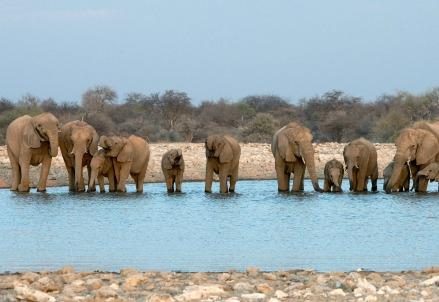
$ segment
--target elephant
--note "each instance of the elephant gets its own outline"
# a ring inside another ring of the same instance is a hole
[[[433,162],[439,162],[439,122],[432,123],[424,122],[418,122],[408,128],[403,129],[395,140],[396,150],[394,161],[395,162],[393,172],[386,187],[386,193],[390,193],[396,187],[401,171],[404,167],[404,164],[409,163],[416,192],[425,192],[428,185],[428,180],[423,176],[417,177],[417,172],[423,169]]]
[[[181,187],[185,165],[184,162],[182,151],[181,149],[172,149],[163,154],[161,164],[162,171],[164,176],[167,188],[168,193],[174,192],[174,183],[175,185],[175,192],[181,192]]]
[[[99,137],[95,129],[90,125],[83,121],[76,120],[69,122],[62,127],[59,136],[59,144],[63,159],[68,173],[69,185],[69,190],[72,191],[83,192],[85,189],[83,174],[83,166],[87,167],[88,176],[90,182],[90,161],[97,151]]]
[[[119,136],[101,136],[98,145],[103,148],[107,157],[111,157],[114,167],[117,183],[117,192],[126,192],[125,182],[130,174],[136,185],[136,192],[143,193],[143,184],[150,156],[150,149],[148,144],[145,139],[131,134],[128,138]]]
[[[273,137],[271,147],[272,153],[275,159],[275,168],[277,176],[278,187],[278,191],[283,192],[288,192],[291,172],[294,174],[292,189],[295,192],[303,191],[304,187],[304,182],[305,168],[307,168],[315,191],[319,192],[323,192],[318,183],[314,159],[314,149],[312,143],[313,138],[309,129],[295,122],[291,122],[278,130]]]
[[[205,144],[206,158],[207,158],[206,165],[205,188],[205,192],[210,193],[213,179],[213,173],[219,174],[220,189],[220,193],[235,192],[235,188],[238,177],[239,164],[241,149],[237,140],[230,136],[226,135],[211,135],[206,138]],[[228,188],[227,181],[228,176],[230,179],[230,185]]]
[[[406,192],[410,190],[410,169],[408,165],[406,164],[405,163],[403,169],[401,169],[401,173],[399,178],[398,178],[397,182],[394,186],[395,190],[399,191],[400,192]],[[383,173],[383,177],[384,181],[383,186],[383,190],[386,190],[387,185],[389,181],[393,171],[395,162],[393,161],[392,161],[384,168]]]
[[[97,190],[95,185],[96,177],[98,180],[99,187],[101,193],[105,192],[104,181],[104,177],[107,177],[109,185],[109,192],[115,192],[116,190],[117,182],[115,173],[112,159],[105,156],[105,151],[102,149],[97,151],[91,160],[90,164],[91,172],[89,179],[88,192],[93,192]]]
[[[344,174],[344,169],[343,164],[339,161],[335,159],[332,159],[325,164],[324,171],[324,176],[325,178],[324,183],[324,187],[323,191],[326,192],[340,192],[342,191],[341,187]]]
[[[7,151],[10,161],[12,169],[12,180],[11,191],[29,192],[29,165],[37,166],[42,163],[37,192],[46,192],[46,184],[51,164],[52,157],[56,157],[58,153],[58,133],[60,129],[58,120],[52,113],[42,113],[33,117],[26,115],[17,118],[8,125],[6,133],[6,139]]]
[[[425,176],[426,179],[432,181],[439,181],[439,162],[435,162],[428,165],[423,169],[417,173],[417,176]]]
[[[350,183],[350,191],[359,192],[367,191],[367,185],[368,179],[370,176],[372,183],[372,191],[377,191],[378,168],[377,161],[377,152],[375,146],[367,140],[363,138],[359,138],[350,142],[350,143],[345,146],[343,153],[346,168]]]

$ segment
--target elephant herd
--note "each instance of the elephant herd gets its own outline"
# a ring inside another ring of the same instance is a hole
[[[84,192],[86,188],[88,192],[96,191],[96,179],[101,192],[105,191],[104,178],[108,179],[109,191],[126,192],[125,185],[129,175],[134,179],[137,192],[143,192],[143,184],[150,156],[150,150],[148,142],[142,138],[134,135],[128,137],[116,136],[100,136],[92,126],[83,121],[71,121],[61,127],[56,117],[50,113],[43,113],[33,117],[26,115],[18,118],[11,122],[7,129],[6,136],[7,150],[12,170],[11,191],[29,192],[29,165],[37,166],[41,164],[41,170],[37,190],[41,192],[45,191],[52,157],[57,156],[59,147],[68,173],[69,191]],[[346,145],[343,152],[344,164],[335,159],[328,161],[324,168],[324,188],[320,189],[315,165],[311,131],[298,123],[292,122],[277,131],[273,137],[271,148],[275,161],[275,167],[279,191],[303,191],[305,170],[307,169],[315,192],[340,192],[345,169],[348,176],[351,191],[358,192],[367,191],[368,180],[371,179],[371,191],[377,191],[378,166],[375,145],[363,138],[355,139]],[[396,153],[393,160],[384,170],[384,189],[387,193],[410,190],[410,179],[413,184],[412,189],[418,192],[425,192],[429,181],[439,181],[439,123],[418,122],[408,128],[402,130],[396,140]],[[234,192],[238,176],[241,149],[238,141],[229,135],[209,135],[205,141],[206,163],[205,192],[212,192],[213,173],[218,174],[221,193]],[[181,192],[181,188],[185,166],[182,149],[171,149],[162,155],[161,166],[168,192]],[[83,170],[86,166],[88,174],[88,184],[84,182]],[[289,183],[293,174],[291,189]]]

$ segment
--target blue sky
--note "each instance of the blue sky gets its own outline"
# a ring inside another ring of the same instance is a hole
[[[122,99],[129,92],[153,93],[173,89],[187,92],[194,102],[222,97],[235,100],[250,94],[276,94],[293,101],[335,89],[368,99],[387,93],[403,90],[417,93],[439,85],[439,1],[373,0],[307,0],[300,1],[194,0],[118,1],[0,0],[0,96],[16,99],[27,93],[43,97],[52,97],[60,101],[77,101],[88,87],[104,84],[113,87]]]

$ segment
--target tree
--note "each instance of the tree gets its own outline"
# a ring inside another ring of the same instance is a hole
[[[82,106],[86,109],[87,113],[100,113],[104,111],[105,107],[112,104],[116,101],[117,97],[117,93],[113,89],[108,86],[96,86],[87,90],[82,96]]]
[[[181,119],[183,115],[191,112],[192,108],[191,104],[190,99],[185,92],[179,92],[171,90],[167,90],[159,99],[158,102],[158,106],[160,110],[162,116],[166,122],[165,127],[169,131],[175,130],[176,123]]]

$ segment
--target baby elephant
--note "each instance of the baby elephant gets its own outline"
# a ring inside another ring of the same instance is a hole
[[[406,192],[410,190],[410,172],[409,168],[407,164],[404,164],[403,169],[402,169],[398,179],[394,186],[393,190],[401,192]],[[394,161],[392,161],[384,168],[383,173],[383,177],[384,181],[383,186],[383,190],[386,190],[387,186],[388,183],[392,175],[394,167]]]
[[[324,171],[324,192],[340,192],[342,191],[341,186],[343,178],[344,172],[343,164],[339,161],[335,159],[332,159],[325,164]]]
[[[175,185],[175,192],[181,192],[181,186],[183,178],[184,168],[185,167],[184,162],[182,151],[181,149],[171,149],[164,154],[162,158],[161,166],[163,174],[164,175],[168,193],[174,192],[174,183]]]
[[[95,182],[97,177],[100,190],[101,193],[105,192],[104,181],[104,177],[108,177],[109,189],[110,192],[115,192],[117,184],[113,163],[111,158],[105,156],[105,151],[101,149],[94,155],[90,163],[91,171],[88,188],[87,192],[92,192],[96,191]]]
[[[436,162],[429,164],[429,165],[417,173],[417,177],[421,176],[425,176],[426,178],[427,179],[431,181],[439,181],[439,163],[437,162]]]

